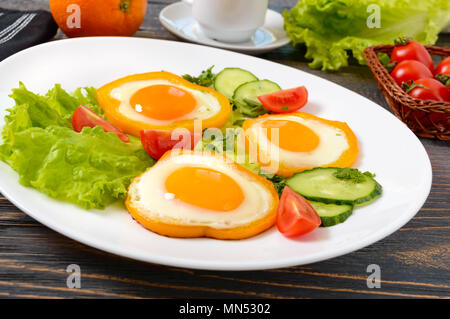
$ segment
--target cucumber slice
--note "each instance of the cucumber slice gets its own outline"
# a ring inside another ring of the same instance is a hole
[[[259,96],[272,93],[281,90],[280,86],[272,81],[266,80],[260,80],[241,84],[235,91],[233,97],[233,101],[240,111],[242,113],[249,116],[254,117],[268,112],[257,98]]]
[[[336,178],[335,174],[343,170],[340,168],[315,168],[313,169],[301,172],[294,175],[287,180],[287,185],[304,197],[309,200],[327,203],[354,205],[359,205],[372,200],[380,195],[382,191],[382,187],[370,176],[361,174],[361,181],[356,182],[349,179]]]
[[[342,223],[352,214],[353,210],[353,205],[346,205],[328,204],[312,201],[308,201],[315,210],[321,219],[322,223],[321,226],[326,227],[333,226],[337,224]]]
[[[226,68],[216,75],[214,82],[214,89],[225,96],[230,100],[233,96],[234,92],[240,85],[244,83],[258,80],[258,78],[250,72],[239,68]]]

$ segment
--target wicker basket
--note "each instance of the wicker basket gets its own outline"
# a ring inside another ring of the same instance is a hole
[[[364,54],[369,66],[373,73],[380,89],[385,97],[386,100],[396,116],[406,124],[416,135],[426,138],[435,138],[448,141],[450,140],[450,103],[416,99],[406,94],[390,75],[386,69],[379,61],[377,54],[381,52],[386,53],[390,55],[394,47],[391,45],[380,45],[366,48]],[[430,46],[426,47],[430,54],[445,57],[450,55],[450,48],[446,48]]]

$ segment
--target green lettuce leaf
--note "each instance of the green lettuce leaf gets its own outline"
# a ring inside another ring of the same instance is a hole
[[[22,83],[11,95],[16,104],[5,118],[5,125],[2,132],[3,144],[0,145],[0,159],[12,167],[19,175],[20,184],[34,188],[56,199],[72,202],[85,208],[104,208],[115,201],[124,199],[131,179],[140,174],[153,164],[153,160],[149,157],[139,143],[123,143],[114,133],[105,133],[101,127],[90,128],[86,126],[79,134],[72,129],[71,118],[73,111],[81,104],[87,105],[98,113],[103,114],[95,98],[95,89],[91,88],[78,89],[73,94],[69,94],[57,85],[44,96],[38,95],[28,91]]]
[[[450,21],[450,1],[446,0],[312,0],[300,0],[297,5],[290,10],[283,13],[286,31],[294,46],[300,44],[305,44],[307,48],[305,57],[312,60],[310,67],[325,70],[336,70],[348,65],[349,50],[360,64],[366,64],[362,51],[368,46],[380,44],[392,44],[394,40],[400,36],[405,36],[427,44],[432,44],[436,42],[439,33]],[[380,9],[380,28],[371,28],[367,27],[367,21],[374,12],[368,9],[370,5],[377,5]]]

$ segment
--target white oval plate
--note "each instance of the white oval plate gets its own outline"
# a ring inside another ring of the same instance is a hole
[[[16,173],[7,165],[0,161],[0,190],[8,199],[33,218],[56,231],[80,242],[111,253],[143,261],[182,267],[217,270],[250,270],[276,268],[317,262],[351,252],[371,244],[389,235],[401,227],[412,218],[424,203],[430,191],[432,176],[430,161],[421,143],[406,126],[385,109],[363,97],[331,82],[293,68],[250,56],[198,45],[150,39],[108,37],[104,38],[84,38],[56,41],[37,46],[18,53],[0,63],[0,79],[0,92],[9,92],[22,80],[31,91],[44,93],[56,83],[61,83],[64,89],[71,90],[81,86],[99,86],[120,77],[135,73],[164,70],[179,74],[196,74],[214,64],[216,71],[226,67],[241,67],[249,70],[259,77],[273,80],[284,88],[306,85],[310,94],[310,101],[303,110],[325,118],[347,122],[357,135],[361,152],[355,167],[377,173],[377,179],[384,188],[384,195],[372,204],[356,210],[345,223],[329,228],[320,228],[305,236],[295,239],[289,239],[282,236],[275,227],[255,237],[239,241],[225,241],[202,238],[198,239],[175,239],[161,236],[146,230],[134,221],[120,203],[101,211],[87,211],[71,204],[54,200],[35,190],[21,186]],[[9,97],[7,102],[1,104],[1,115],[11,104]]]

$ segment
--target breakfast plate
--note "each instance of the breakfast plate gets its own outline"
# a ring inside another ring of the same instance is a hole
[[[317,116],[347,122],[358,138],[360,152],[354,166],[375,173],[377,180],[383,187],[383,195],[372,204],[358,209],[346,222],[332,227],[321,227],[306,235],[293,239],[286,238],[274,227],[251,238],[231,241],[204,238],[186,239],[165,237],[147,230],[134,221],[122,203],[113,204],[102,210],[87,210],[71,204],[52,199],[37,191],[19,184],[17,173],[4,163],[0,162],[0,192],[20,209],[33,218],[52,229],[72,239],[104,251],[142,261],[187,268],[218,270],[253,270],[286,267],[317,262],[352,252],[374,243],[393,233],[409,221],[423,205],[430,191],[432,176],[431,166],[427,153],[418,139],[402,122],[385,109],[363,97],[338,85],[297,69],[250,56],[214,48],[178,42],[138,38],[99,37],[62,40],[39,45],[18,53],[0,63],[0,73],[9,75],[0,79],[1,104],[0,114],[5,115],[5,109],[12,106],[14,102],[5,95],[22,82],[33,92],[44,93],[59,82],[65,90],[72,91],[79,87],[92,86],[98,88],[115,79],[131,74],[163,70],[179,74],[197,74],[214,64],[218,70],[231,66],[245,68],[261,78],[269,78],[285,88],[303,85],[308,86],[309,102],[301,111]]]
[[[265,24],[257,30],[250,40],[242,43],[227,43],[219,41],[206,37],[193,17],[192,18],[191,6],[184,2],[177,2],[166,7],[160,12],[159,19],[161,23],[168,31],[181,38],[188,41],[206,45],[235,51],[244,53],[255,54],[265,53],[283,46],[289,43],[290,39],[288,38],[284,29],[284,21],[282,16],[278,12],[268,9],[266,15]]]

